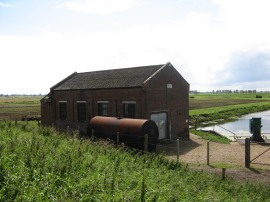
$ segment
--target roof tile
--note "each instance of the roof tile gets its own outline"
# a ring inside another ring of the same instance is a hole
[[[137,87],[142,86],[144,81],[146,80],[161,68],[165,65],[163,64],[161,65],[144,66],[138,67],[120,69],[108,70],[89,72],[79,73],[75,74],[63,82],[56,85],[52,90],[64,90],[87,89],[93,89],[114,88]]]

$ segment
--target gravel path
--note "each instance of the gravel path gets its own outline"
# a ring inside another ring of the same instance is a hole
[[[186,141],[180,141],[180,161],[187,164],[190,168],[198,170],[202,170],[220,175],[222,171],[222,168],[226,168],[226,177],[232,178],[240,180],[256,181],[265,182],[270,185],[270,145],[264,144],[251,144],[251,159],[253,159],[265,151],[265,153],[252,162],[250,169],[245,168],[245,145],[237,142],[233,142],[230,144],[222,144],[218,143],[210,142],[210,166],[207,165],[207,141],[202,139],[196,135],[190,134],[190,140]],[[173,160],[177,160],[176,153],[176,143],[168,141],[159,144],[157,148],[158,153],[164,153],[168,158]]]

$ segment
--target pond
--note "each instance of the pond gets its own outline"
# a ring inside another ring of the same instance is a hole
[[[199,129],[206,130],[213,130],[227,137],[232,140],[234,140],[234,134],[238,135],[237,136],[242,138],[249,137],[252,135],[249,131],[249,122],[251,118],[261,118],[262,123],[261,134],[261,135],[267,137],[265,138],[270,139],[270,110],[266,111],[254,113],[242,116],[235,121],[229,122],[223,124],[212,126],[204,127]]]

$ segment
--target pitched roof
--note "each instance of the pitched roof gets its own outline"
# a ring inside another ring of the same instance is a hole
[[[144,82],[157,73],[161,69],[166,65],[162,64],[160,65],[144,66],[120,69],[108,70],[90,72],[78,73],[74,73],[51,88],[51,90],[65,90],[86,89],[94,89],[115,88],[138,87],[143,86]]]

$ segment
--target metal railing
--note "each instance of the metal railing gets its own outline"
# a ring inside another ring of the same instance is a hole
[[[233,134],[234,136],[233,135],[235,142],[238,138],[237,134],[219,125],[214,125],[217,126]]]

